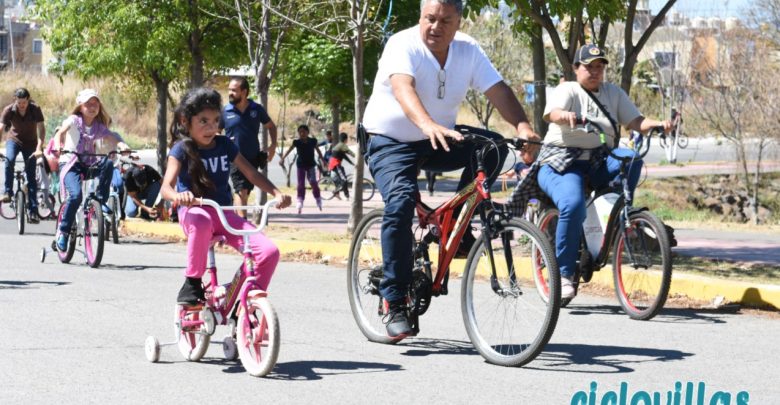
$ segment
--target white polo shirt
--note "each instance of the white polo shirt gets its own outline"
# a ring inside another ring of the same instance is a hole
[[[388,40],[379,63],[372,94],[367,105],[363,121],[363,125],[369,133],[381,134],[403,142],[410,142],[428,139],[416,125],[408,119],[392,92],[390,76],[394,74],[405,74],[413,77],[417,94],[429,115],[439,124],[448,128],[454,127],[460,105],[471,87],[483,93],[499,82],[503,80],[481,48],[473,38],[459,31],[450,45],[446,62],[443,69],[422,40],[419,25],[397,33]],[[444,94],[442,99],[438,98],[440,75],[444,78]]]

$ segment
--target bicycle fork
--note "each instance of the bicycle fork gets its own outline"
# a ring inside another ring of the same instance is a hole
[[[519,287],[512,257],[511,247],[512,235],[506,232],[500,233],[503,254],[506,261],[509,280],[509,288],[503,288],[499,285],[496,269],[496,265],[491,242],[494,235],[493,232],[492,221],[488,216],[485,209],[481,207],[480,214],[483,224],[483,239],[484,247],[487,253],[491,269],[490,283],[493,291],[500,296],[512,296],[516,297],[523,294]]]

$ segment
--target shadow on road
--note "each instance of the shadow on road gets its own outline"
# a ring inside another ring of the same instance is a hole
[[[70,284],[69,282],[49,281],[29,281],[7,280],[0,280],[0,289],[37,289],[43,286],[60,286]]]
[[[140,271],[154,269],[169,269],[173,270],[180,269],[182,268],[179,266],[166,266],[144,265],[121,265],[105,264],[101,264],[100,269],[111,270],[125,270]]]
[[[677,350],[612,346],[602,346],[582,344],[548,344],[536,359],[524,368],[541,370],[591,374],[624,373],[635,371],[632,365],[654,362],[667,362],[678,361],[694,355],[693,353],[688,353]]]
[[[664,308],[657,316],[647,322],[682,322],[697,323],[718,324],[726,322],[721,315],[733,314],[735,312],[730,309],[700,309],[678,308]],[[568,315],[616,315],[625,317],[627,322],[634,322],[623,312],[621,307],[617,305],[586,305],[580,306],[575,304],[562,309],[562,311],[568,311]]]
[[[411,348],[401,355],[417,357],[433,355],[478,355],[471,342],[453,340],[431,339],[413,339],[404,341],[398,346]]]
[[[348,374],[371,373],[375,373],[391,371],[397,371],[401,369],[401,365],[371,362],[345,361],[326,361],[301,361],[282,363],[277,363],[271,373],[264,378],[278,380],[320,380],[325,376]],[[231,361],[220,359],[202,359],[201,363],[229,366],[222,371],[228,373],[243,373],[245,370],[239,360]]]

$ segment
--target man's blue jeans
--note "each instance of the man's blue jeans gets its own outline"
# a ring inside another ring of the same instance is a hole
[[[576,263],[582,236],[582,227],[586,214],[586,201],[588,197],[584,195],[584,179],[587,175],[592,188],[597,190],[608,186],[609,182],[619,177],[620,161],[609,156],[604,163],[597,169],[593,169],[587,161],[577,161],[563,172],[559,173],[549,165],[545,165],[540,168],[537,179],[542,190],[552,199],[559,211],[559,217],[556,232],[556,254],[561,275],[565,277],[572,277],[575,272]],[[643,162],[637,157],[628,170],[628,183],[631,194],[637,186],[641,173]],[[632,150],[620,148],[612,151],[619,156],[637,156]]]
[[[413,259],[413,237],[412,224],[417,197],[419,193],[417,178],[420,169],[442,172],[464,169],[457,189],[469,184],[475,179],[475,145],[468,142],[450,146],[450,152],[446,152],[441,146],[434,151],[429,140],[405,143],[380,135],[372,135],[368,143],[367,154],[370,170],[385,204],[381,235],[384,269],[384,277],[380,285],[380,292],[384,298],[391,302],[406,298],[412,277]],[[498,175],[508,152],[508,147],[499,148],[499,153],[488,153],[485,160],[486,171],[490,174],[489,185],[493,183]]]
[[[161,184],[158,180],[151,184],[141,193],[137,195],[138,199],[143,201],[144,205],[153,208],[161,188]],[[127,216],[132,218],[138,216],[139,212],[139,208],[130,196],[128,196],[125,208],[125,212]],[[149,215],[144,211],[140,212],[142,218],[146,219],[150,219]]]
[[[14,162],[20,152],[24,161],[26,177],[28,184],[28,206],[30,211],[37,212],[37,199],[36,195],[37,189],[37,182],[35,176],[35,170],[36,164],[35,160],[28,160],[35,150],[23,150],[21,146],[12,141],[8,140],[6,143],[6,156],[7,158],[5,170],[5,192],[13,197],[14,169]]]
[[[59,226],[59,230],[64,233],[69,232],[74,219],[83,199],[82,187],[82,174],[87,179],[98,178],[98,185],[96,191],[96,198],[101,204],[105,203],[108,197],[114,167],[112,161],[105,158],[93,167],[86,167],[79,162],[74,163],[68,172],[63,174],[63,168],[65,164],[60,164],[60,174],[65,188],[67,192],[67,199],[63,202],[64,206],[64,214]]]

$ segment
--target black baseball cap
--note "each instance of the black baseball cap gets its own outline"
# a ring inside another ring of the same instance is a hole
[[[589,64],[593,61],[598,59],[602,59],[605,63],[609,63],[604,51],[600,48],[593,44],[586,44],[579,48],[575,55],[574,62],[575,65],[582,64]]]

